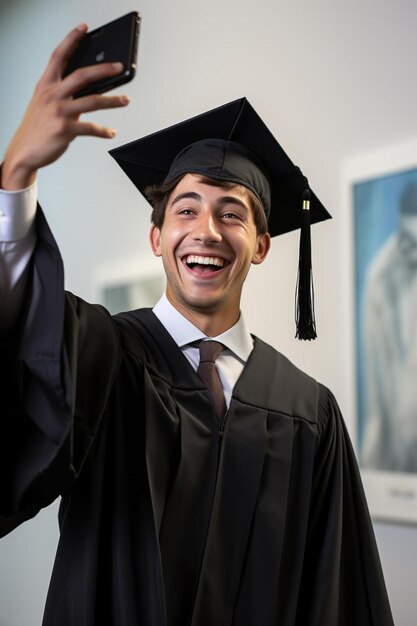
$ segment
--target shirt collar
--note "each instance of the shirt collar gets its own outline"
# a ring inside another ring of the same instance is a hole
[[[180,348],[197,341],[206,338],[207,336],[182,315],[169,301],[165,294],[164,294],[153,309],[153,312],[169,333]],[[236,355],[242,361],[246,362],[253,348],[253,340],[247,328],[242,314],[241,313],[238,322],[223,333],[215,337],[211,337],[224,345]]]

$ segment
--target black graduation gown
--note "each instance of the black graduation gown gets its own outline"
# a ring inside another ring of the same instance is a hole
[[[373,533],[352,448],[336,402],[329,391],[292,365],[288,360],[256,337],[253,351],[236,385],[224,424],[218,426],[208,392],[173,340],[150,310],[140,310],[112,317],[101,307],[90,305],[63,291],[62,268],[57,248],[41,214],[31,284],[38,297],[29,298],[17,346],[9,350],[18,362],[9,366],[1,452],[0,531],[3,535],[61,495],[60,539],[45,611],[44,626],[208,626],[390,626],[392,621]]]

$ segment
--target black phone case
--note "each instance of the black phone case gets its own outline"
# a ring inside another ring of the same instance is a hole
[[[64,77],[79,68],[104,62],[122,62],[125,68],[122,74],[104,79],[90,84],[75,94],[74,98],[95,93],[102,93],[132,80],[135,74],[138,43],[141,18],[137,12],[132,12],[86,34],[69,60],[64,73]]]

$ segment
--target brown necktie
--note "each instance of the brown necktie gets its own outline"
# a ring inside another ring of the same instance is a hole
[[[199,342],[200,360],[198,367],[197,373],[207,387],[212,398],[218,418],[222,418],[226,412],[226,405],[222,385],[217,371],[215,365],[215,360],[224,348],[222,344],[218,342],[209,340]]]

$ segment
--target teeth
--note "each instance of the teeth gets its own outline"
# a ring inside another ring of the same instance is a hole
[[[186,259],[186,263],[189,264],[212,265],[219,267],[224,267],[224,259],[217,257],[210,257],[193,255],[189,255]]]

